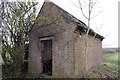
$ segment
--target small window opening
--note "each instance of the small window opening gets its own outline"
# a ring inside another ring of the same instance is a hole
[[[48,40],[41,40],[41,44],[42,56],[43,72],[44,73],[48,75],[52,75],[52,39]]]
[[[82,34],[81,31],[79,37],[82,38]]]

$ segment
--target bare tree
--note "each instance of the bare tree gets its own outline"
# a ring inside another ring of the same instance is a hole
[[[85,60],[84,65],[84,70],[83,77],[87,77],[88,70],[87,67],[87,61],[88,47],[91,42],[92,42],[95,37],[96,37],[97,33],[94,34],[91,40],[88,39],[89,34],[90,30],[91,25],[90,27],[91,23],[91,19],[95,18],[97,16],[101,13],[103,12],[103,10],[99,11],[96,15],[92,16],[92,13],[96,4],[98,4],[98,1],[96,0],[87,0],[89,1],[78,0],[79,6],[77,6],[77,5],[73,3],[77,8],[79,8],[82,14],[87,21],[87,29],[85,33],[86,33],[85,38],[85,58],[84,62]],[[84,9],[83,4],[84,4],[88,7],[86,8]],[[85,9],[87,9],[88,10],[86,14],[85,12]]]
[[[9,2],[9,4],[7,3],[3,3],[7,5],[3,7],[4,15],[1,16],[5,16],[4,21],[5,23],[3,25],[3,32],[2,49],[2,56],[5,63],[3,71],[7,77],[16,77],[16,78],[25,76],[25,78],[27,74],[22,74],[22,73],[24,66],[24,62],[28,62],[28,58],[26,61],[25,58],[26,50],[28,46],[26,46],[26,43],[29,43],[29,37],[30,33],[31,33],[37,29],[41,27],[43,27],[49,25],[60,25],[57,23],[61,23],[63,21],[61,21],[59,16],[57,16],[54,18],[50,20],[47,18],[43,16],[37,18],[37,11],[36,7],[38,3],[36,2],[21,2],[18,1],[14,2]],[[36,20],[40,20],[39,24],[38,25],[40,26],[36,26],[35,30],[34,28],[33,30],[33,24],[38,21]],[[27,70],[26,68],[25,70]]]
[[[27,43],[29,39],[28,36],[29,33],[32,28],[32,26],[36,19],[35,13],[36,11],[35,6],[37,5],[37,1],[36,3],[34,2],[2,2],[2,8],[1,10],[2,14],[1,12],[2,18],[2,28],[3,26],[2,31],[2,57],[5,63],[4,67],[3,68],[3,73],[5,74],[4,77],[7,76],[16,77],[20,77],[24,75],[21,72],[24,66],[23,65],[26,60],[25,61],[26,47],[26,41]]]

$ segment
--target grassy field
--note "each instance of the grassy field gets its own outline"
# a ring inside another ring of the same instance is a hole
[[[119,69],[118,61],[119,61],[118,57],[119,53],[117,52],[114,53],[111,53],[103,54],[103,62],[105,65],[103,66],[107,69],[111,70],[111,72],[109,70],[110,76],[116,76],[117,78]],[[112,71],[113,73],[111,73]],[[114,73],[114,72],[115,72],[116,73]]]
[[[96,78],[118,78],[118,69],[119,71],[118,66],[118,57],[119,53],[117,52],[113,53],[107,53],[103,54],[103,65],[100,66],[97,72],[97,74],[96,73],[95,76]],[[108,79],[106,79],[106,80],[107,80]],[[97,77],[96,76],[97,75]]]
[[[118,67],[118,52],[114,53],[110,53],[106,54],[103,55],[103,59],[104,63],[108,64],[114,67]]]

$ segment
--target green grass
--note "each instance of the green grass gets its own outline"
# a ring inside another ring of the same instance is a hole
[[[109,67],[113,66],[111,67],[115,66],[113,67],[118,67],[118,52],[114,53],[110,53],[106,54],[103,55],[103,59],[104,63],[106,63],[110,65],[112,65],[107,67],[111,68]]]
[[[97,68],[94,74],[94,77],[99,79],[100,78],[105,78],[103,79],[107,80],[107,78],[118,78],[119,75],[118,72],[120,69],[118,67],[118,57],[119,53],[117,52],[115,53],[111,53],[103,54],[103,64],[102,65],[98,67],[98,70]]]

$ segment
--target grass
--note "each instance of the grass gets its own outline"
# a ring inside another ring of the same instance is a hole
[[[112,70],[112,71],[117,73],[116,76],[118,76],[119,67],[118,62],[119,61],[118,57],[119,53],[117,52],[113,53],[111,53],[103,54],[103,63],[105,68],[111,70]]]
[[[116,52],[114,53],[109,53],[103,54],[103,63],[97,70],[94,75],[95,78],[105,78],[107,80],[107,78],[118,78],[118,74],[119,76],[118,72],[119,68],[118,70],[118,54],[120,53]]]
[[[103,55],[103,59],[104,63],[106,63],[112,66],[118,67],[118,52],[114,53],[110,53],[106,54]]]

